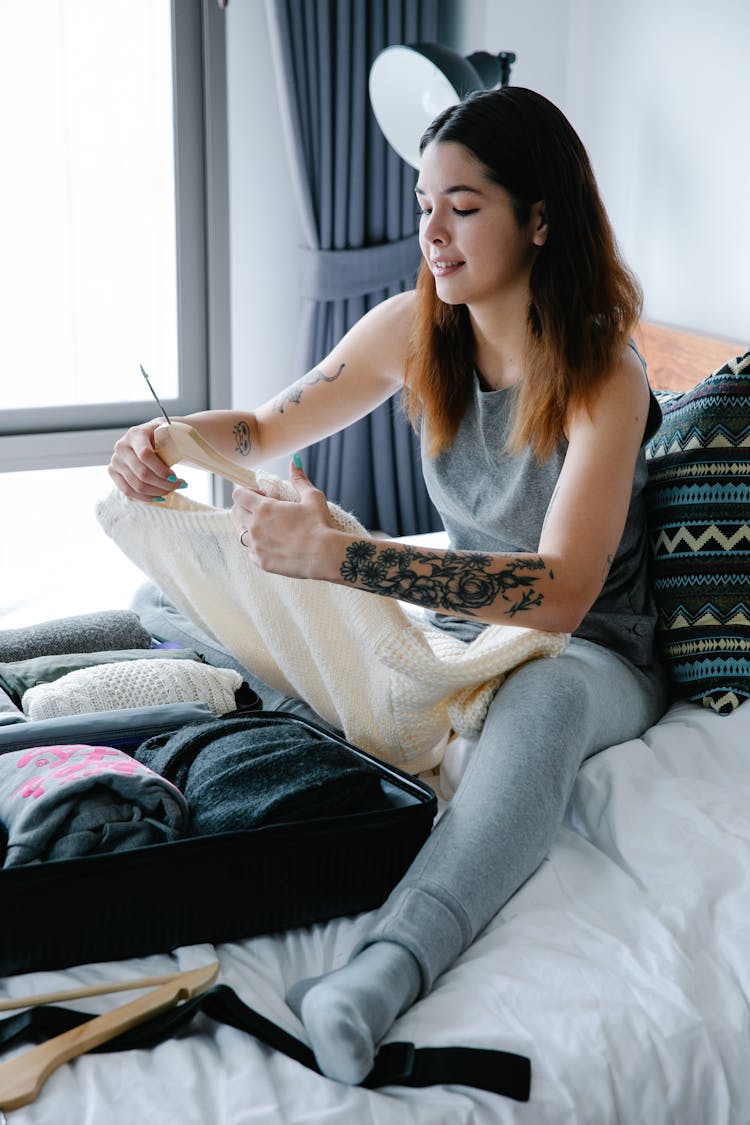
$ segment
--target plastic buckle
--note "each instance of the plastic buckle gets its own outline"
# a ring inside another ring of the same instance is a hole
[[[414,1043],[404,1041],[387,1043],[378,1052],[373,1070],[366,1080],[366,1084],[370,1085],[371,1080],[378,1085],[398,1084],[408,1081],[413,1074],[416,1055]]]

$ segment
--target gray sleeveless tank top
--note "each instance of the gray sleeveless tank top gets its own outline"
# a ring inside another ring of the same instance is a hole
[[[473,393],[452,446],[434,458],[426,456],[426,441],[422,440],[422,464],[426,485],[454,549],[504,553],[537,552],[544,518],[564,461],[568,443],[563,439],[549,460],[539,462],[529,449],[516,456],[504,450],[510,424],[511,391],[506,390],[484,391],[475,374]],[[644,491],[647,475],[643,446],[636,463],[629,511],[623,535],[602,592],[574,635],[607,646],[641,666],[652,663],[656,614],[648,574],[649,559]],[[435,623],[469,641],[486,626],[481,622],[434,613]],[[652,394],[644,442],[656,431],[662,414]]]

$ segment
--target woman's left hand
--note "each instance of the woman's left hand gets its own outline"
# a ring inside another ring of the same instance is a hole
[[[275,499],[255,490],[237,486],[233,492],[232,516],[243,548],[247,550],[251,561],[263,570],[298,578],[326,578],[326,543],[332,531],[336,533],[324,493],[313,486],[302,469],[292,461],[290,468],[290,480],[297,494],[297,501]]]

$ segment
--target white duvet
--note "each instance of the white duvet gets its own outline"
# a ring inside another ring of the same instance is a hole
[[[84,1057],[52,1074],[34,1105],[9,1114],[10,1125],[318,1125],[611,1125],[747,1125],[750,1120],[750,703],[725,718],[681,702],[641,739],[615,747],[587,762],[579,777],[567,822],[549,858],[428,996],[400,1019],[390,1037],[426,1045],[472,1045],[527,1054],[532,1064],[531,1101],[525,1104],[461,1086],[370,1091],[338,1085],[265,1048],[243,1033],[199,1017],[189,1032],[152,1050]],[[342,964],[367,922],[366,915],[230,945],[189,947],[168,955],[60,972],[27,974],[2,982],[2,994],[14,995],[198,966],[219,956],[222,977],[251,1005],[298,1037],[304,1032],[282,997],[291,982]],[[76,1005],[96,1013],[130,998],[122,995]],[[252,887],[237,887],[237,893],[252,895]]]

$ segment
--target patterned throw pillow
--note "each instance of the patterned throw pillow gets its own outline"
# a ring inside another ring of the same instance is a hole
[[[687,393],[658,393],[664,416],[662,424],[646,449],[649,471],[648,501],[654,590],[659,615],[657,641],[677,694],[721,713],[730,713],[750,696],[750,351],[724,365]]]

